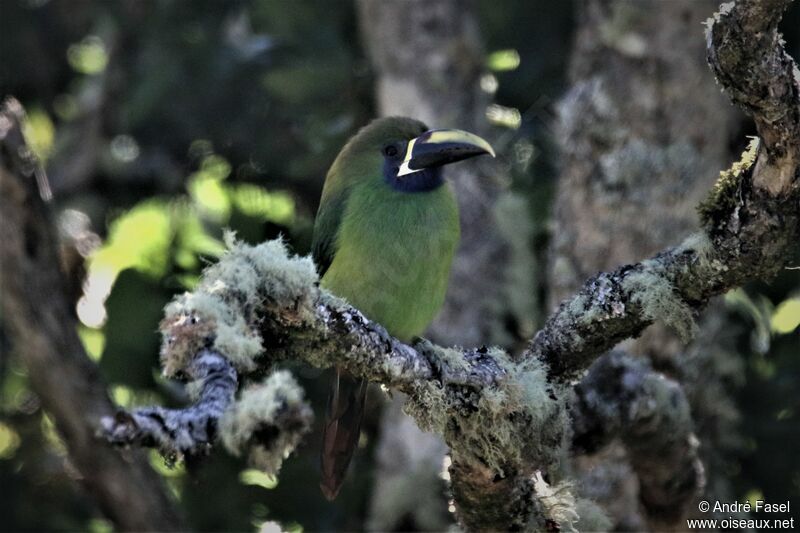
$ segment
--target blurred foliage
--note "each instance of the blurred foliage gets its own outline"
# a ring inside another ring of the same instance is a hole
[[[759,495],[766,501],[797,501],[800,497],[800,458],[793,444],[800,442],[800,397],[797,393],[800,382],[800,304],[797,297],[800,281],[798,270],[787,270],[769,285],[760,283],[726,296],[738,318],[738,347],[746,362],[746,380],[737,397],[742,417],[741,432],[745,440],[738,464],[730,475],[741,498],[749,494]],[[800,262],[800,252],[795,260]]]
[[[313,217],[326,168],[348,137],[374,114],[371,72],[358,36],[354,7],[350,1],[212,0],[0,0],[0,92],[17,96],[28,108],[27,134],[35,151],[47,165],[59,210],[82,213],[100,246],[77,247],[86,262],[74,283],[82,289],[76,304],[80,336],[89,355],[99,363],[114,400],[125,407],[153,403],[176,406],[187,399],[183,389],[159,377],[157,328],[164,304],[176,293],[193,287],[203,266],[223,252],[221,236],[228,227],[249,243],[284,235],[299,254],[308,252]],[[481,88],[495,97],[486,117],[498,127],[497,149],[507,157],[513,188],[528,204],[533,226],[530,245],[540,259],[546,247],[548,213],[558,158],[552,147],[553,104],[564,88],[573,21],[572,2],[476,1],[488,53]],[[335,504],[324,501],[318,488],[319,431],[274,479],[223,453],[170,468],[155,452],[150,457],[197,530],[252,531],[267,521],[289,530],[358,530],[366,516],[381,398],[371,390],[370,409],[350,480]],[[800,380],[800,304],[798,271],[787,271],[776,284],[750,287],[727,297],[744,332],[739,345],[748,362],[748,380],[739,397],[748,444],[735,477],[740,495],[762,493],[771,501],[800,496],[800,460],[788,442],[800,442],[800,414],[796,391]],[[81,489],[59,439],[0,330],[0,486],[9,487],[0,501],[0,530],[70,530],[109,531],[111,527]],[[317,370],[294,368],[320,414],[328,387]],[[784,21],[790,42],[799,43],[800,8]]]

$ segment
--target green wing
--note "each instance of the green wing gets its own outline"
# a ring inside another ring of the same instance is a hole
[[[320,278],[325,274],[333,260],[337,246],[337,238],[346,205],[349,187],[340,180],[332,179],[330,175],[326,180],[323,190],[319,207],[315,221],[312,245],[312,256],[317,267]]]

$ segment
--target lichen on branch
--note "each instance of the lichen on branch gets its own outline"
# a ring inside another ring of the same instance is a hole
[[[413,348],[390,338],[385,331],[339,299],[319,289],[313,265],[307,258],[293,256],[279,239],[251,247],[228,237],[228,251],[216,265],[207,269],[196,291],[182,295],[169,306],[161,327],[164,338],[162,360],[168,374],[180,373],[199,347],[206,346],[220,352],[226,348],[235,354],[230,359],[242,373],[287,357],[299,358],[316,367],[337,365],[375,381],[393,385],[411,394],[406,409],[423,428],[440,433],[456,452],[485,463],[500,473],[507,469],[518,470],[525,464],[549,466],[555,463],[560,445],[566,442],[568,426],[563,398],[557,397],[546,381],[546,371],[537,360],[514,363],[503,350],[481,348],[474,350],[442,348],[422,340]],[[270,349],[264,353],[259,349],[267,338]],[[223,442],[234,442],[229,437],[223,429]],[[392,355],[391,349],[401,353]]]
[[[181,371],[201,348],[210,348],[224,354],[240,372],[250,372],[258,367],[257,358],[264,353],[264,344],[258,324],[275,304],[295,309],[295,317],[285,313],[282,318],[301,324],[313,318],[313,302],[318,293],[315,284],[318,278],[311,258],[290,257],[281,240],[269,241],[254,247],[235,242],[233,233],[225,236],[229,251],[220,261],[206,269],[196,290],[184,293],[167,306],[160,328],[163,336],[161,360],[165,375],[173,376]]]
[[[216,436],[219,419],[232,403],[238,384],[237,373],[228,360],[217,352],[202,348],[199,353],[186,368],[186,376],[195,382],[196,401],[191,407],[182,409],[166,409],[158,406],[137,409],[129,413],[121,411],[114,416],[101,419],[102,432],[110,443],[121,445],[137,444],[148,447],[157,447],[170,462],[185,456],[200,455],[208,451]]]
[[[720,223],[724,224],[724,217],[735,211],[741,196],[741,190],[745,174],[751,172],[759,152],[760,140],[755,136],[749,143],[747,148],[743,153],[739,161],[735,162],[728,170],[720,172],[720,176],[705,200],[700,203],[698,210],[702,222],[709,232],[715,232]]]
[[[494,348],[443,348],[424,341],[411,346],[400,342],[352,306],[319,288],[312,260],[291,255],[280,240],[250,247],[228,238],[229,250],[217,264],[207,269],[197,290],[178,297],[169,307],[161,328],[164,338],[162,361],[167,375],[193,377],[198,356],[208,350],[223,356],[243,375],[257,369],[269,370],[280,360],[293,359],[321,368],[334,366],[410,395],[406,409],[422,427],[441,434],[452,449],[452,489],[461,523],[468,529],[529,529],[553,526],[555,515],[564,522],[578,521],[572,510],[555,507],[536,471],[547,474],[547,487],[563,487],[557,467],[572,429],[566,410],[572,385],[582,378],[591,364],[620,341],[639,334],[654,321],[665,321],[688,337],[694,331],[694,318],[712,297],[753,279],[768,280],[785,266],[800,237],[800,87],[796,65],[783,49],[776,27],[789,0],[741,0],[720,10],[708,29],[709,60],[721,84],[755,119],[761,144],[753,143],[741,162],[725,175],[702,209],[706,230],[646,260],[592,276],[574,296],[564,301],[521,354],[513,356]],[[681,501],[701,483],[690,435],[691,422],[673,385],[647,372],[633,393],[641,405],[667,405],[627,422],[661,445],[642,448],[631,442],[627,444],[639,461],[641,484],[662,500]],[[223,424],[223,441],[240,454],[264,424],[252,421],[247,406],[263,406],[274,423],[281,397],[306,412],[295,388],[284,389],[268,379],[264,389],[244,393]],[[266,424],[288,434],[277,448],[282,457],[299,441],[299,432],[278,423]],[[653,467],[660,455],[673,458],[677,473]],[[658,431],[638,422],[653,415]],[[276,455],[269,450],[266,468],[274,469]],[[675,441],[659,438],[667,432],[680,437]],[[679,407],[669,408],[676,397]]]
[[[220,422],[220,434],[222,442],[231,453],[238,456],[247,452],[253,466],[270,474],[277,474],[283,462],[299,444],[304,435],[310,431],[313,420],[313,412],[304,399],[304,392],[287,370],[274,373],[261,383],[245,388],[237,402],[225,412]]]

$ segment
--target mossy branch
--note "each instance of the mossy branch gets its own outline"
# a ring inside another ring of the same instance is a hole
[[[796,177],[796,169],[800,147],[800,72],[794,60],[785,50],[781,35],[777,30],[779,22],[792,0],[742,0],[721,5],[719,11],[707,23],[707,55],[709,64],[720,83],[733,102],[754,119],[760,137],[766,142],[766,153],[762,153],[764,167],[760,169],[763,175],[755,178],[759,185],[777,194],[791,186],[792,176]]]
[[[573,423],[573,447],[579,451],[592,453],[600,449],[613,439],[620,438],[625,445],[640,482],[640,498],[650,517],[663,522],[665,528],[680,519],[704,485],[704,471],[698,455],[699,440],[694,436],[689,403],[680,384],[653,370],[645,359],[628,356],[615,350],[597,359],[581,382],[575,387],[576,399],[571,408]]]
[[[238,386],[237,373],[229,361],[217,352],[205,349],[187,366],[186,375],[201,385],[197,401],[192,407],[183,409],[168,409],[157,407],[137,409],[130,413],[120,412],[114,417],[107,417],[101,420],[103,430],[109,442],[122,445],[137,444],[142,446],[159,448],[164,456],[173,459],[185,456],[199,455],[207,451],[215,439],[219,420],[232,402]]]
[[[181,296],[169,306],[161,327],[164,338],[162,361],[167,375],[182,374],[204,348],[224,354],[241,373],[270,368],[273,363],[285,359],[301,360],[315,367],[337,367],[409,394],[408,412],[425,428],[442,434],[453,453],[452,483],[460,520],[469,529],[543,528],[551,526],[555,510],[564,500],[546,502],[547,484],[539,472],[544,472],[552,483],[560,456],[565,454],[571,428],[566,409],[572,385],[601,354],[660,319],[688,338],[694,333],[694,319],[711,297],[753,279],[770,279],[788,263],[800,237],[799,98],[797,67],[784,51],[775,27],[787,0],[746,0],[724,6],[709,26],[709,59],[721,85],[754,117],[761,140],[755,157],[749,151],[703,208],[704,230],[647,260],[591,277],[576,295],[562,303],[523,353],[513,357],[498,349],[447,349],[424,342],[412,346],[399,342],[351,306],[320,289],[314,267],[308,258],[292,257],[279,240],[252,247],[229,241],[230,252],[206,271],[196,292]],[[684,501],[685,492],[662,493],[665,484],[681,478],[692,491],[701,482],[689,436],[691,421],[680,412],[666,410],[651,433],[639,432],[645,441],[669,431],[686,437],[647,448],[628,442],[637,456],[642,486],[672,501]],[[639,387],[629,393],[636,397],[673,397],[674,386],[654,381],[645,372]],[[673,478],[652,466],[653,454],[668,455],[683,469]],[[569,528],[571,512],[559,512],[560,527]]]

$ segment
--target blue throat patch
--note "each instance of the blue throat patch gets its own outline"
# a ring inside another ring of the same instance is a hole
[[[408,193],[423,192],[432,191],[444,184],[443,167],[434,167],[425,169],[400,177],[396,176],[399,168],[399,161],[395,158],[386,158],[385,156],[384,161],[383,172],[384,180],[395,190]]]

